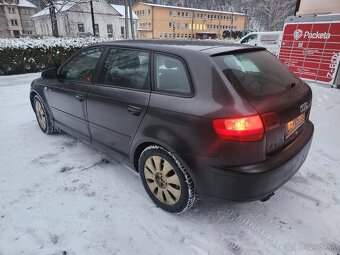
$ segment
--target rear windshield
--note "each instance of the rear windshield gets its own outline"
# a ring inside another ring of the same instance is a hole
[[[254,51],[250,52],[244,52],[212,57],[228,79],[233,85],[237,89],[244,91],[252,96],[259,97],[267,96],[288,91],[295,86],[297,87],[301,85],[301,81],[286,67],[275,57],[270,53],[266,51]]]

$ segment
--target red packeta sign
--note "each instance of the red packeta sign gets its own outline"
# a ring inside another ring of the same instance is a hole
[[[286,23],[284,27],[283,36],[278,58],[293,72],[302,79],[333,85],[340,59],[340,21],[332,21],[328,22],[315,20],[311,22],[298,22]]]

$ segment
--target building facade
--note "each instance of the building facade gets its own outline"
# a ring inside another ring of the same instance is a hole
[[[125,24],[125,6],[123,5],[117,5],[111,4],[112,7],[117,11],[118,11],[121,16],[119,17],[120,25],[120,34],[121,38],[125,38],[125,34],[127,30],[126,31]],[[133,22],[134,34],[137,35],[137,27],[139,18],[138,17],[134,12],[132,12]],[[130,15],[128,11],[128,15],[129,21],[128,19],[129,29],[128,27],[129,34],[129,38],[131,38],[131,30]]]
[[[170,38],[185,38],[189,39],[194,38],[198,39],[221,38],[224,30],[238,30],[243,31],[245,27],[245,15],[241,13],[226,12],[200,9],[188,8],[176,6],[169,6],[145,3],[139,3],[133,6],[134,11],[139,18],[138,35],[141,38],[155,39]]]
[[[57,1],[56,8],[58,32],[59,36],[68,37],[82,36],[85,37],[94,35],[93,30],[91,11],[89,2],[69,2],[65,4]],[[119,13],[126,10],[120,6],[110,5],[106,0],[98,0],[93,2],[95,30],[96,36],[103,38],[122,38],[122,35],[125,35],[125,22],[121,22],[124,15]],[[48,36],[52,35],[51,20],[48,7],[32,16],[36,29],[38,35]],[[136,17],[135,22],[137,23],[138,16]]]
[[[35,33],[35,29],[34,24],[31,17],[36,12],[36,8],[33,4],[26,0],[0,0],[0,37],[16,37],[34,35]]]

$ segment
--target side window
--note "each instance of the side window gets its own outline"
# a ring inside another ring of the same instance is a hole
[[[157,54],[155,58],[156,78],[156,90],[158,91],[189,95],[191,93],[191,89],[189,79],[187,74],[186,69],[183,63],[180,59],[173,57]]]
[[[257,34],[253,34],[251,35],[250,35],[245,38],[241,41],[241,44],[247,43],[253,41],[257,39]]]
[[[143,51],[130,49],[116,48],[112,48],[109,53],[107,58],[103,66],[99,81],[100,83],[110,85],[128,88],[141,89],[149,89],[149,63],[150,53]]]
[[[68,63],[64,66],[61,73],[61,77],[66,80],[76,80],[91,81],[93,76],[95,72],[95,68],[97,64],[97,62],[101,55],[103,50],[103,48],[91,48],[83,52],[75,57]]]

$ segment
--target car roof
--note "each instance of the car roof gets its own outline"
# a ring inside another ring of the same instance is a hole
[[[103,45],[117,46],[134,47],[142,49],[155,50],[167,52],[182,50],[194,51],[201,52],[205,53],[211,56],[216,55],[227,52],[244,51],[251,51],[252,49],[256,50],[265,48],[251,46],[249,45],[233,43],[229,43],[221,41],[203,40],[139,40],[120,40],[109,42],[99,43]]]

